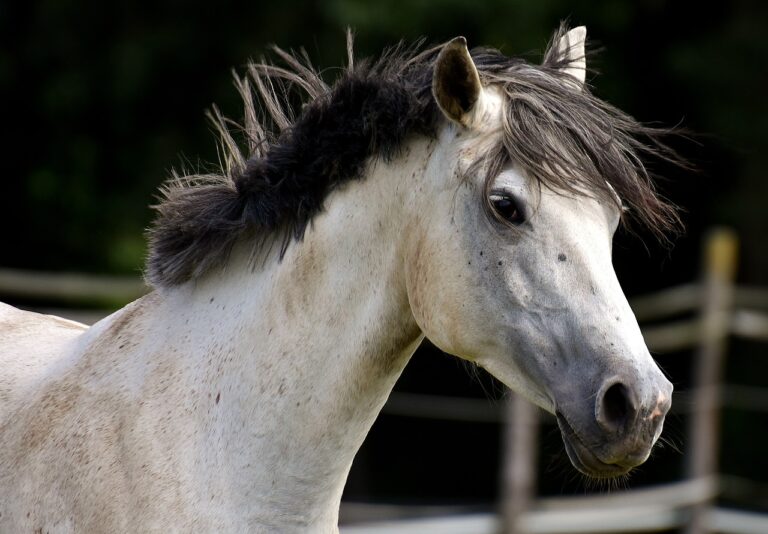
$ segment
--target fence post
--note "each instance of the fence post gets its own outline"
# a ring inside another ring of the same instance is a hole
[[[700,344],[694,360],[692,402],[692,408],[689,424],[687,451],[687,474],[690,479],[715,478],[718,471],[719,433],[719,413],[722,394],[720,385],[730,323],[732,314],[733,286],[737,262],[738,239],[732,230],[718,227],[709,233],[705,242]],[[692,507],[686,534],[704,534],[711,531],[709,514],[713,502],[709,500]]]
[[[507,534],[525,534],[521,519],[528,509],[535,493],[537,468],[537,459],[536,448],[538,433],[538,414],[535,406],[517,394],[511,393],[506,405],[503,459],[502,502],[502,533]]]

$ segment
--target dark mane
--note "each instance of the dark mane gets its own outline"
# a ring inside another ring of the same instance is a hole
[[[410,135],[435,136],[442,118],[431,94],[432,67],[440,47],[419,51],[419,47],[395,47],[374,61],[353,62],[351,37],[348,41],[349,66],[332,86],[326,85],[304,56],[273,49],[285,66],[251,62],[245,76],[234,79],[246,107],[243,126],[223,118],[215,107],[210,117],[219,134],[223,161],[221,174],[174,176],[163,188],[155,222],[149,231],[148,281],[157,286],[171,286],[195,279],[224,262],[235,243],[247,235],[257,244],[277,235],[284,251],[292,239],[300,239],[330,193],[340,185],[363,177],[369,158],[395,158]],[[514,161],[545,185],[569,191],[584,190],[611,197],[609,183],[635,217],[660,234],[678,222],[675,210],[654,192],[653,183],[640,158],[648,154],[679,162],[675,154],[657,139],[662,131],[645,126],[591,95],[568,84],[562,69],[566,64],[551,42],[541,67],[490,49],[473,50],[472,54],[484,84],[499,86],[506,95],[504,129],[500,144],[486,163],[498,171],[506,162]],[[246,137],[247,155],[243,154],[231,132],[232,125]],[[298,90],[305,94],[303,105],[292,106]],[[566,30],[563,26],[554,38],[553,44]]]

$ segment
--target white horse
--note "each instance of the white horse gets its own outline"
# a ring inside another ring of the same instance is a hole
[[[673,389],[651,358],[611,265],[611,239],[625,209],[658,231],[675,219],[674,211],[656,195],[639,156],[647,152],[672,158],[662,144],[640,142],[657,134],[591,95],[585,83],[584,28],[557,32],[540,66],[484,49],[468,52],[463,37],[424,52],[399,48],[375,62],[351,63],[331,88],[304,61],[277,49],[284,66],[254,64],[237,84],[244,97],[248,155],[241,155],[223,118],[214,113],[227,161],[221,175],[177,178],[166,187],[151,234],[147,275],[156,290],[89,328],[63,319],[0,307],[0,532],[336,532],[340,498],[352,460],[409,358],[425,336],[443,350],[481,366],[505,384],[557,416],[568,455],[577,469],[596,478],[622,475],[645,460],[661,431]],[[284,90],[302,89],[309,97],[294,119],[286,109]]]

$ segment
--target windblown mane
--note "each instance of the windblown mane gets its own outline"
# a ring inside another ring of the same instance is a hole
[[[366,164],[372,158],[396,158],[410,135],[435,136],[442,119],[431,93],[433,64],[440,49],[397,46],[376,59],[354,63],[351,34],[347,37],[348,66],[332,86],[325,83],[304,54],[292,54],[275,47],[274,52],[282,64],[250,63],[243,78],[235,74],[235,84],[244,100],[245,120],[241,126],[227,119],[214,107],[209,117],[218,132],[224,162],[220,174],[175,176],[163,187],[155,221],[149,231],[149,252],[146,277],[155,286],[173,286],[196,278],[225,262],[234,244],[247,236],[258,246],[277,236],[284,252],[292,239],[300,240],[313,217],[322,210],[325,199],[340,185],[363,177]],[[532,65],[519,58],[509,58],[492,48],[471,51],[484,85],[500,86],[506,99],[500,144],[485,157],[488,184],[507,162],[516,162],[543,185],[566,191],[592,192],[612,199],[612,188],[633,216],[660,235],[680,221],[673,206],[657,195],[642,158],[649,155],[679,163],[679,158],[658,139],[667,131],[647,127],[590,94],[588,87],[577,89],[564,71],[569,62],[555,44],[568,30],[563,25],[550,42],[542,65]],[[248,151],[245,155],[233,135],[233,130],[242,133]],[[300,105],[292,105],[298,92],[304,94]]]

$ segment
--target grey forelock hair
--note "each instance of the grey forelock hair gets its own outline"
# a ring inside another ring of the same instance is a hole
[[[252,238],[256,250],[277,235],[283,253],[291,241],[301,239],[311,219],[322,210],[327,196],[340,185],[365,177],[366,162],[372,158],[395,159],[412,135],[435,136],[444,120],[431,95],[433,65],[441,47],[399,46],[384,52],[377,60],[354,61],[351,32],[347,36],[348,65],[334,84],[326,84],[303,52],[289,53],[274,47],[279,64],[266,62],[250,63],[243,78],[235,74],[235,84],[244,100],[243,125],[226,119],[215,106],[209,116],[219,136],[222,163],[221,173],[176,175],[162,188],[155,221],[148,232],[149,248],[146,277],[155,286],[173,286],[199,277],[225,262],[236,241]],[[484,47],[470,52],[484,84],[499,87],[504,95],[503,129],[498,144],[485,158],[487,189],[497,173],[509,163],[517,164],[542,185],[563,192],[601,195],[614,201],[613,190],[632,216],[662,237],[680,223],[676,209],[655,191],[653,180],[643,161],[649,157],[685,164],[661,139],[670,131],[646,126],[592,95],[564,70],[573,61],[556,45],[568,28],[561,26],[546,51],[541,66]],[[245,139],[244,149],[236,139],[238,133]]]
[[[474,50],[472,55],[484,83],[500,88],[504,97],[503,132],[498,147],[491,152],[490,172],[486,184],[490,187],[494,172],[511,163],[517,164],[542,185],[552,189],[575,194],[595,194],[610,201],[622,203],[622,212],[646,226],[661,240],[667,240],[669,235],[681,227],[681,221],[676,207],[656,192],[654,178],[645,165],[648,159],[662,160],[688,169],[688,163],[663,141],[663,137],[680,132],[674,129],[655,128],[643,124],[592,94],[588,85],[582,86],[566,70],[571,63],[584,58],[568,57],[556,45],[568,30],[562,24],[548,45],[542,65],[533,65],[526,62],[500,60],[498,51],[490,49]]]

